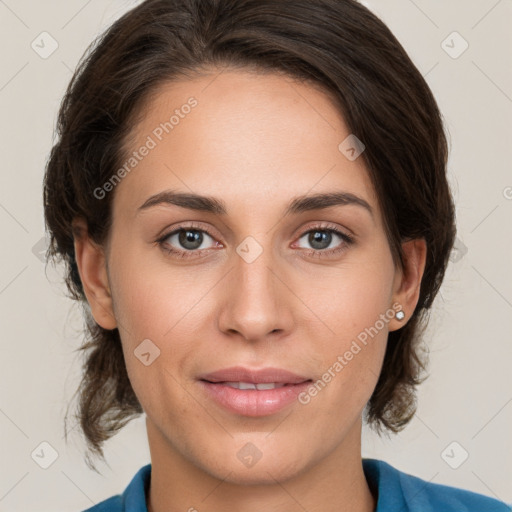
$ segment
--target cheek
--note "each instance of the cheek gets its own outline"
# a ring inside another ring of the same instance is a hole
[[[146,338],[158,340],[166,339],[176,325],[183,321],[191,311],[194,305],[207,290],[207,284],[201,283],[200,279],[193,280],[178,269],[174,269],[158,262],[150,261],[147,254],[140,251],[132,250],[130,256],[117,255],[119,263],[111,273],[111,278],[113,285],[113,298],[115,314],[120,330],[131,343],[139,342]]]
[[[309,395],[304,397],[304,403],[316,396],[323,395],[316,404],[325,403],[338,404],[338,408],[329,410],[319,407],[317,413],[334,414],[334,410],[361,409],[372,394],[379,376],[387,344],[389,322],[393,317],[392,299],[394,272],[394,266],[390,253],[383,248],[378,252],[379,258],[370,257],[339,269],[333,279],[323,281],[323,285],[314,289],[308,296],[308,304],[312,310],[320,312],[319,316],[323,324],[319,326],[326,335],[316,335],[315,353],[320,357],[323,373]],[[309,336],[315,336],[312,329]]]
[[[139,255],[134,251],[130,251],[130,257],[117,254],[119,264],[112,265],[111,279],[114,311],[120,333],[127,371],[134,390],[142,405],[151,409],[158,409],[161,405],[155,402],[154,397],[159,396],[163,393],[174,395],[176,382],[172,377],[179,378],[177,373],[187,370],[197,353],[194,334],[199,324],[204,321],[204,312],[197,303],[206,294],[213,284],[210,280],[190,279],[181,271],[160,265],[147,263],[147,256]],[[177,409],[187,409],[187,404],[181,401]]]
[[[391,255],[385,246],[377,250],[356,255],[338,268],[330,270],[329,274],[321,276],[314,284],[308,281],[302,292],[302,296],[307,304],[327,326],[336,339],[345,340],[355,338],[360,333],[371,327],[387,312],[389,317],[393,312],[392,306],[393,286],[395,273]]]

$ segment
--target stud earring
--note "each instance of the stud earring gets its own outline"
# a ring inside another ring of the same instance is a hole
[[[400,321],[404,319],[405,318],[405,314],[404,311],[400,310],[398,311],[397,311],[395,315],[396,319]]]

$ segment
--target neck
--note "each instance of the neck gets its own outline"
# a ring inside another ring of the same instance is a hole
[[[322,459],[312,463],[301,472],[287,479],[277,480],[268,473],[264,483],[250,484],[236,482],[232,471],[228,472],[224,478],[218,478],[185,457],[173,447],[152,422],[147,420],[148,435],[152,463],[151,482],[147,500],[148,512],[201,512],[205,510],[212,512],[223,512],[228,509],[244,512],[289,512],[301,509],[310,512],[375,512],[376,501],[369,488],[363,470],[361,452],[361,422],[338,448]]]

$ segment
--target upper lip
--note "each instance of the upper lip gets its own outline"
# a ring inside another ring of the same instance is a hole
[[[297,384],[311,379],[299,375],[284,369],[269,367],[261,369],[254,369],[237,366],[218,370],[207,374],[201,375],[198,379],[213,382],[243,382],[256,384],[259,383],[280,383]]]

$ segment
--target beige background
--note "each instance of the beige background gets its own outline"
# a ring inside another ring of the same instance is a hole
[[[405,0],[369,0],[366,4],[389,25],[429,82],[444,114],[452,145],[449,173],[457,205],[459,242],[435,308],[427,338],[431,353],[430,377],[420,389],[418,414],[404,432],[387,440],[364,430],[363,456],[384,459],[396,467],[430,481],[462,487],[512,503],[512,339],[512,174],[511,170],[512,72],[512,0],[449,1]],[[66,405],[75,390],[80,367],[75,350],[79,344],[81,323],[79,311],[65,296],[59,275],[49,267],[47,276],[40,257],[44,233],[41,186],[45,161],[50,151],[58,105],[78,59],[95,36],[136,2],[125,0],[108,1],[92,0],[0,0],[0,36],[1,54],[0,95],[2,156],[0,178],[0,225],[3,249],[0,270],[1,385],[0,390],[0,511],[79,511],[123,490],[136,471],[150,460],[143,419],[136,420],[108,444],[106,453],[110,466],[101,466],[103,476],[91,472],[82,460],[83,442],[75,430],[68,444],[63,439],[63,418]],[[55,52],[44,60],[30,45],[45,30],[59,43]],[[48,469],[41,468],[30,455],[34,452],[46,454],[37,460],[41,465],[52,451],[39,443],[48,442],[59,455]],[[466,452],[470,455],[456,470],[449,466],[459,465]],[[466,42],[470,46],[458,57]]]

